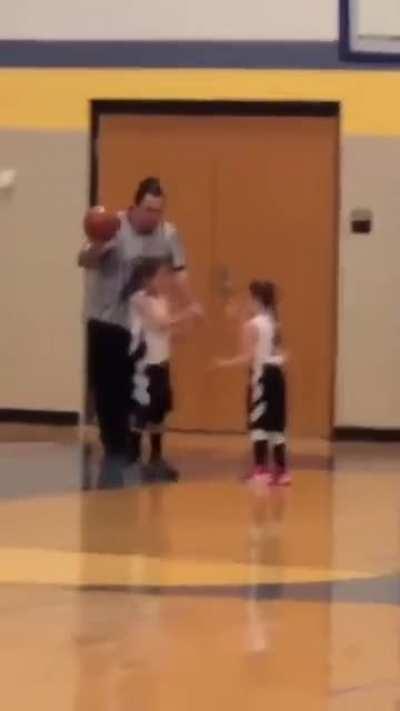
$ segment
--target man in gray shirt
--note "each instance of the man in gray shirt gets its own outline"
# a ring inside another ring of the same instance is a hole
[[[155,178],[147,178],[140,183],[135,194],[133,205],[120,214],[120,228],[111,241],[102,246],[90,242],[81,251],[78,258],[78,265],[88,270],[86,307],[89,386],[93,394],[100,430],[101,437],[106,457],[125,459],[129,454],[129,398],[132,374],[129,353],[130,342],[129,319],[129,304],[121,295],[131,274],[134,261],[143,257],[169,258],[175,272],[176,283],[185,302],[190,300],[184,251],[178,233],[173,225],[163,220],[164,196],[159,180]],[[111,485],[119,485],[123,481],[114,481]]]

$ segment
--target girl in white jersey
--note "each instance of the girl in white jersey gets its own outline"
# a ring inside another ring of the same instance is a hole
[[[286,419],[286,382],[283,368],[285,359],[281,349],[280,327],[277,312],[276,287],[270,282],[254,281],[249,285],[250,299],[250,317],[242,326],[242,350],[236,357],[218,360],[219,367],[228,367],[241,364],[250,366],[248,397],[248,427],[253,445],[254,467],[250,478],[261,478],[271,483],[287,486],[292,482],[286,467],[286,445],[285,441]]]
[[[137,471],[135,475],[147,481],[176,481],[179,473],[163,459],[162,444],[162,432],[165,420],[173,405],[170,377],[171,336],[174,328],[179,324],[196,316],[198,307],[193,305],[172,316],[168,295],[170,290],[171,268],[164,260],[153,258],[142,258],[135,267],[130,281],[125,290],[125,298],[129,297],[130,303],[132,344],[131,349],[133,365],[130,397],[133,457],[133,464]],[[141,460],[142,433],[148,430],[150,441],[150,459],[149,466],[143,467]]]

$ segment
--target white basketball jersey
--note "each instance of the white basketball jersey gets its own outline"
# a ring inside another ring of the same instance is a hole
[[[283,355],[276,352],[275,340],[276,340],[277,325],[276,320],[272,314],[268,312],[264,312],[254,317],[250,320],[250,324],[254,326],[257,332],[257,342],[254,357],[254,361],[253,365],[258,368],[270,364],[281,365],[284,360]]]
[[[137,344],[144,340],[146,347],[145,361],[150,365],[154,365],[166,362],[170,359],[170,328],[157,328],[151,322],[147,322],[143,317],[139,316],[135,307],[134,301],[132,301],[131,312],[131,330],[133,343]],[[145,298],[151,300],[153,306],[164,316],[168,316],[168,302],[162,297],[151,296],[146,293]]]

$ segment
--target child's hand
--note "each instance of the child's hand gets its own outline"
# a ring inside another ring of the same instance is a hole
[[[212,370],[220,369],[224,367],[225,367],[226,363],[225,359],[221,358],[214,358],[212,361],[212,362],[209,369]]]
[[[189,312],[192,317],[196,319],[201,320],[204,318],[204,310],[202,306],[199,302],[193,302],[189,307]]]

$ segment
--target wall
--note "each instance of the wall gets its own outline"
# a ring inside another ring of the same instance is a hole
[[[371,0],[362,0],[359,3],[359,24],[360,34],[365,35],[386,35],[392,37],[398,36],[400,29],[400,19],[399,6],[397,0],[382,0],[378,3]]]
[[[85,209],[87,189],[86,136],[78,132],[53,132],[9,129],[0,132],[0,163],[4,166],[11,166],[17,170],[17,186],[14,194],[0,194],[0,231],[3,244],[0,268],[0,311],[1,315],[0,348],[1,358],[0,381],[0,408],[35,409],[76,411],[80,409],[82,375],[82,328],[80,316],[82,297],[81,281],[75,265],[75,257],[80,241],[80,217]]]
[[[400,237],[400,207],[399,203],[400,183],[400,135],[386,135],[358,135],[345,138],[343,148],[342,212],[339,329],[339,365],[337,389],[337,419],[342,424],[355,424],[365,426],[400,427],[400,389],[397,375],[400,362],[400,330],[398,325],[400,297],[399,279]],[[349,237],[348,214],[354,206],[370,207],[374,213],[375,227],[372,237]]]
[[[284,39],[301,40],[335,40],[337,32],[337,12],[335,0],[280,0],[279,4],[272,0],[249,0],[245,5],[227,0],[192,2],[181,0],[154,0],[150,3],[128,0],[118,0],[117,4],[104,0],[72,0],[67,3],[57,3],[51,0],[2,0],[0,38],[15,39],[87,40],[92,39],[144,40],[148,39],[211,40],[229,39],[240,40],[280,40]]]
[[[19,173],[16,193],[0,203],[0,232],[9,244],[0,265],[0,282],[3,326],[0,346],[5,366],[0,369],[0,406],[66,410],[80,408],[82,351],[80,326],[81,284],[79,273],[72,264],[81,238],[79,224],[87,193],[88,107],[91,98],[295,99],[314,100],[338,100],[342,102],[342,204],[340,254],[337,404],[336,424],[397,428],[400,421],[400,381],[397,376],[400,359],[400,332],[397,315],[400,211],[397,200],[400,147],[400,81],[398,71],[374,67],[350,67],[334,60],[335,69],[322,70],[322,50],[327,48],[332,9],[337,10],[335,2],[302,2],[303,14],[309,13],[308,38],[316,40],[313,21],[318,16],[321,45],[312,49],[304,43],[304,65],[299,54],[299,45],[285,46],[284,67],[292,62],[292,68],[279,69],[283,47],[263,43],[264,68],[233,69],[163,69],[163,46],[157,56],[160,69],[0,69],[0,167],[16,166]],[[352,207],[373,207],[376,233],[368,239],[348,235],[348,214]],[[285,9],[285,21],[289,37],[296,23]],[[271,35],[284,31],[276,19]],[[329,42],[329,56],[337,55],[337,46]],[[241,53],[241,45],[231,44],[228,51]],[[325,25],[316,11],[316,7],[325,13]],[[9,21],[22,28],[9,11]],[[246,38],[251,29],[243,22]],[[29,278],[31,292],[23,288]],[[46,26],[44,22],[39,26],[45,35]]]

